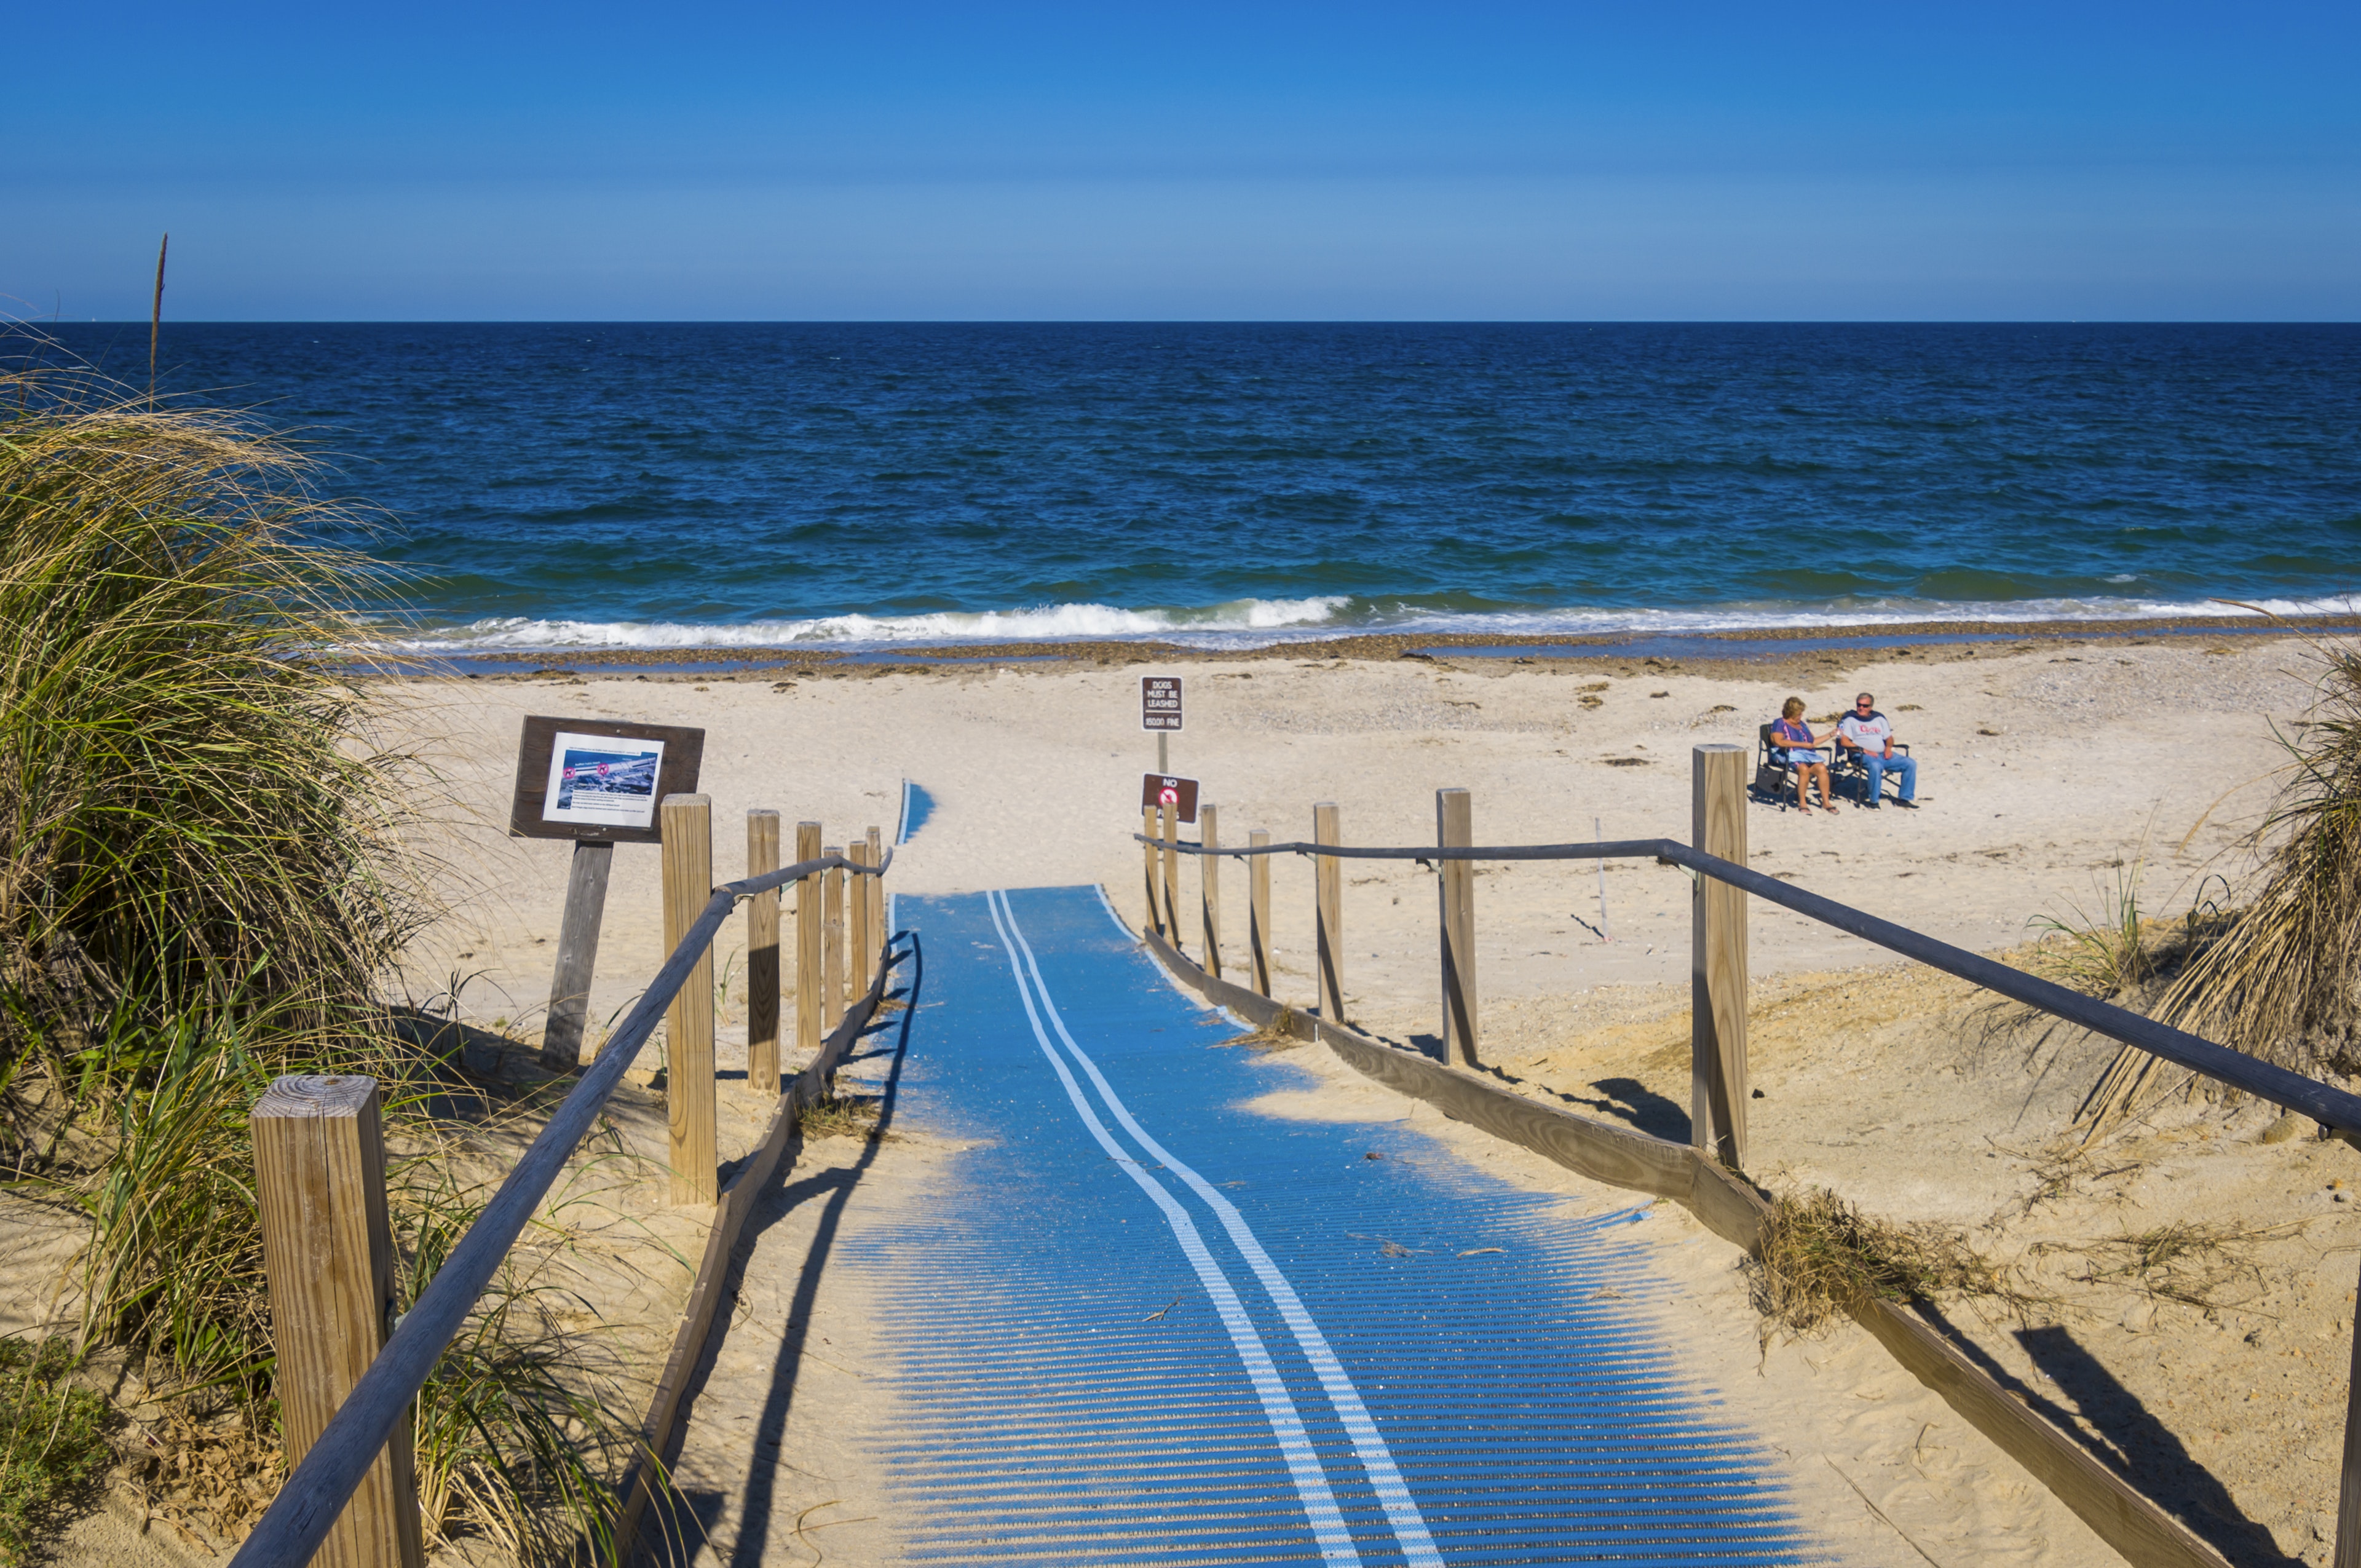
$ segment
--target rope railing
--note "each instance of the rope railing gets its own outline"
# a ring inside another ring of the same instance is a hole
[[[311,1562],[431,1375],[434,1365],[564,1168],[740,901],[831,870],[882,878],[895,857],[890,850],[875,867],[832,853],[717,887],[628,1015],[518,1161],[415,1303],[397,1320],[390,1337],[326,1423],[232,1561],[232,1568],[301,1568]]]
[[[1533,861],[1649,859],[1686,868],[1982,987],[2312,1118],[2347,1141],[2361,1141],[2361,1098],[2257,1058],[2084,994],[1668,839],[1513,846],[1362,847],[1294,841],[1246,848],[1207,847],[1137,833],[1134,841],[1184,854],[1240,858],[1286,853],[1342,859],[1438,861]]]

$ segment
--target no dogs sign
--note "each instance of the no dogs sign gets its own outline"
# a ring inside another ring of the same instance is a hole
[[[1156,810],[1167,806],[1174,806],[1178,822],[1193,824],[1197,819],[1199,780],[1149,773],[1144,775],[1141,803],[1143,810]]]

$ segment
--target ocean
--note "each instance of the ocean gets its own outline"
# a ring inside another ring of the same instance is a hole
[[[2361,328],[2353,325],[1526,324],[167,324],[162,384],[296,432],[337,465],[336,488],[381,508],[385,527],[359,543],[404,575],[400,593],[371,607],[411,650],[450,653],[1139,637],[1235,646],[1378,630],[1530,637],[2216,614],[2226,598],[2289,612],[2346,611],[2361,587]],[[144,383],[147,326],[49,328],[67,351]]]

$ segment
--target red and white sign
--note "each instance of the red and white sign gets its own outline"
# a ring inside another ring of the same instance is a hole
[[[1175,809],[1177,822],[1192,824],[1196,821],[1199,797],[1199,780],[1152,773],[1143,774],[1141,804],[1143,809],[1159,809],[1169,806]]]

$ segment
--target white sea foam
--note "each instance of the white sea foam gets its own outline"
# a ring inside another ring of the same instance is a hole
[[[1247,599],[1202,608],[1130,609],[1098,604],[1062,604],[1006,610],[893,616],[845,615],[823,618],[712,624],[665,622],[609,622],[500,618],[400,639],[396,646],[416,652],[532,652],[593,649],[763,648],[810,644],[860,648],[943,642],[1136,639],[1264,634],[1327,624],[1351,602],[1342,596],[1279,600]]]
[[[1208,607],[1126,609],[1099,604],[1061,604],[1003,610],[894,616],[848,615],[728,623],[614,622],[499,617],[397,638],[395,647],[419,653],[484,654],[605,650],[776,648],[807,645],[847,651],[972,642],[1157,640],[1215,648],[1239,649],[1377,632],[1423,635],[1480,634],[1558,641],[1609,637],[1784,630],[1804,635],[1942,621],[1969,623],[2240,617],[2259,611],[2286,616],[2355,613],[2355,597],[2250,600],[2253,609],[2224,601],[2099,598],[1999,601],[1883,600],[1811,605],[1768,602],[1675,609],[1556,608],[1473,612],[1326,597],[1292,599],[1244,599]]]

